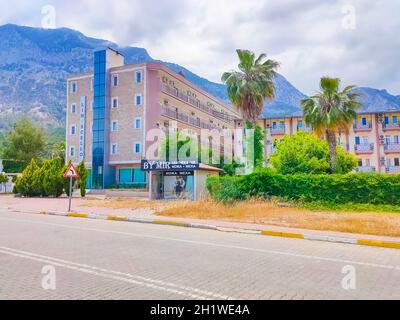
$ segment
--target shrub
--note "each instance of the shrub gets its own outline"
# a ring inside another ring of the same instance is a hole
[[[85,166],[84,162],[82,160],[77,167],[77,171],[80,177],[78,178],[78,182],[79,184],[81,197],[85,197],[86,193],[86,182],[88,175],[88,170]]]
[[[400,204],[400,175],[372,174],[351,173],[345,174],[318,174],[313,175],[309,174],[303,174],[285,175],[277,173],[270,169],[262,169],[246,176],[225,178],[227,177],[208,178],[207,185],[208,190],[214,199],[225,202],[239,200],[250,197],[269,197],[273,196],[282,197],[292,200],[298,200],[308,202],[322,201],[340,204],[351,203],[390,204],[396,205]]]
[[[35,160],[31,160],[29,164],[24,170],[21,176],[16,180],[15,191],[21,194],[21,195],[31,197],[40,195],[41,190],[38,190],[37,183],[37,177],[39,176],[34,173],[39,170],[40,167],[37,164]]]
[[[44,195],[47,196],[58,197],[62,195],[63,191],[63,181],[65,178],[63,177],[61,159],[56,159],[51,161],[47,161],[47,164],[42,167],[44,168],[43,173],[43,184]]]
[[[271,156],[270,161],[274,168],[280,173],[284,174],[307,173],[316,174],[331,173],[329,155],[329,150],[327,142],[318,138],[315,134],[298,132],[292,136],[284,136],[282,141],[276,143],[277,151]],[[344,149],[338,146],[337,167],[335,173],[347,173],[353,170],[357,165],[357,160],[354,155],[345,153]]]
[[[228,203],[232,202],[236,200],[241,200],[245,199],[246,194],[242,192],[240,187],[241,181],[240,177],[222,176],[224,177],[213,176],[209,176],[206,181],[206,187],[209,192],[214,199],[221,202]]]
[[[27,197],[44,196],[58,197],[62,194],[63,186],[63,173],[60,169],[62,168],[61,161],[59,158],[52,160],[47,160],[40,164],[38,164],[33,159],[23,172],[21,176],[16,179],[13,192]]]

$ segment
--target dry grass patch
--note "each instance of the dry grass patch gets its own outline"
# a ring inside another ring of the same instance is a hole
[[[85,203],[82,204],[82,206],[89,207],[97,207],[115,209],[150,209],[158,212],[169,209],[180,207],[187,203],[184,201],[163,201],[142,199],[132,198],[107,198],[102,200],[93,198],[95,199],[86,199]]]
[[[222,220],[228,221],[253,223],[286,227],[292,227],[316,230],[323,230],[354,233],[389,236],[400,237],[400,213],[368,212],[342,212],[320,211],[313,211],[306,209],[291,207],[283,207],[274,201],[250,200],[230,205],[226,205],[209,200],[182,203],[178,202],[172,207],[163,209],[158,211],[157,215],[186,218]]]

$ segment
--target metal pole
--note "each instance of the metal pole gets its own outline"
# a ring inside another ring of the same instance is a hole
[[[69,184],[69,207],[68,212],[71,212],[71,207],[72,191],[72,177],[68,178],[70,179]]]

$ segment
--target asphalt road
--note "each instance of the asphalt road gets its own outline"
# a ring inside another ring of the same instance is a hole
[[[400,299],[400,250],[321,242],[306,240],[281,238],[158,225],[105,221],[16,213],[0,211],[0,299],[171,299],[175,300],[190,299]]]

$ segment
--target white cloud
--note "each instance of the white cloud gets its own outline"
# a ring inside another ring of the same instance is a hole
[[[171,0],[167,1],[153,0],[140,1],[124,0],[107,1],[103,0],[61,1],[21,1],[13,2],[1,0],[0,23],[14,23],[40,27],[42,6],[49,4],[57,9],[57,26],[76,29],[87,35],[111,40],[120,44],[145,47],[154,58],[178,63],[213,81],[219,81],[222,72],[237,66],[236,48],[245,48],[253,50],[257,53],[265,52],[282,63],[281,72],[297,87],[306,93],[311,93],[317,88],[319,76],[328,75],[341,77],[345,83],[382,88],[400,95],[400,69],[398,63],[400,48],[400,21],[397,16],[400,11],[400,0],[332,0],[328,1],[312,0],[284,0],[276,1],[242,0]],[[347,30],[342,27],[343,14],[342,10],[345,5],[355,6],[356,30]]]

